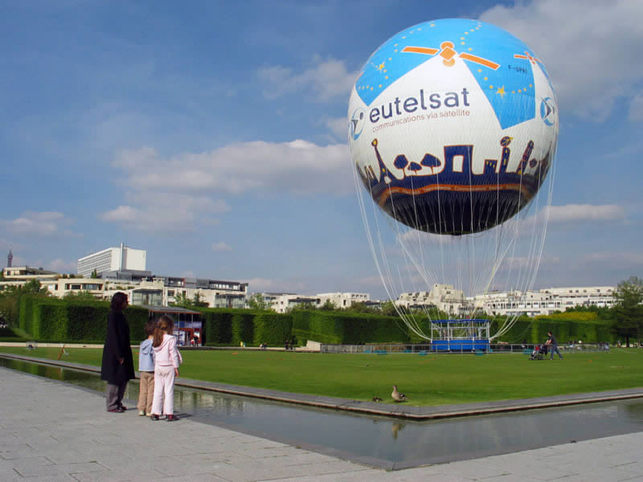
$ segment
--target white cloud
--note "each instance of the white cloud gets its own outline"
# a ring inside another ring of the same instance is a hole
[[[273,143],[258,141],[234,144],[206,153],[186,153],[167,159],[161,158],[154,149],[148,147],[136,150],[122,151],[112,165],[123,169],[125,177],[123,182],[133,190],[180,192],[201,192],[231,194],[239,194],[252,191],[305,194],[317,193],[346,194],[352,191],[353,185],[349,152],[345,144],[321,146],[301,140],[283,143]]]
[[[218,252],[226,251],[230,251],[233,249],[227,243],[223,242],[212,243],[211,247],[213,251]]]
[[[343,61],[333,59],[323,60],[317,56],[313,61],[315,65],[298,73],[290,68],[279,66],[266,67],[259,69],[258,76],[265,84],[263,93],[265,97],[271,99],[292,93],[305,91],[311,94],[308,100],[323,102],[334,98],[341,97],[348,99],[352,86],[357,76],[357,72],[348,72]]]
[[[290,142],[274,143],[260,141],[232,144],[206,153],[185,153],[169,158],[162,158],[152,147],[121,151],[111,165],[122,170],[119,181],[124,187],[127,202],[102,214],[101,219],[149,231],[161,231],[169,226],[178,229],[193,229],[196,223],[216,223],[215,215],[228,211],[230,207],[223,196],[247,194],[346,195],[354,190],[349,151],[345,144],[318,145],[302,140],[295,140]]]
[[[72,233],[67,228],[72,222],[70,219],[66,218],[64,214],[59,212],[36,212],[28,211],[21,214],[21,216],[12,220],[0,220],[0,228],[14,235],[35,236],[71,235]]]
[[[586,262],[603,263],[608,264],[613,267],[615,265],[621,266],[625,268],[629,268],[633,271],[640,269],[643,265],[643,253],[637,252],[617,252],[609,251],[607,252],[597,252],[588,254],[582,257],[583,261]]]
[[[515,222],[519,223],[517,227],[518,231],[525,234],[530,233],[537,232],[542,223],[547,219],[550,227],[558,226],[577,225],[581,223],[611,222],[622,221],[626,219],[625,209],[621,206],[613,204],[600,205],[582,204],[568,204],[557,206],[547,206],[536,213],[530,216],[520,219],[516,218]]]
[[[60,273],[76,273],[77,267],[77,263],[73,261],[67,261],[57,258],[53,260],[45,263],[45,267],[50,270]]]
[[[628,119],[632,121],[638,122],[643,121],[643,95],[636,95],[632,100],[630,104]]]
[[[506,29],[529,45],[544,62],[551,76],[561,104],[561,110],[570,111],[579,116],[600,121],[605,120],[619,97],[631,97],[639,93],[643,79],[643,62],[638,61],[641,57],[640,48],[643,43],[643,30],[640,19],[643,15],[643,2],[635,0],[619,0],[608,3],[597,0],[542,0],[529,3],[518,2],[515,6],[496,6],[481,14],[480,19]]]
[[[330,118],[325,120],[324,123],[325,125],[337,139],[345,140],[347,138],[348,126],[348,122],[346,117],[340,117],[338,118]]]
[[[289,279],[277,279],[257,278],[253,278],[248,281],[248,286],[249,292],[267,292],[290,293],[302,293],[306,292],[306,284],[303,280]]]
[[[133,223],[137,221],[141,216],[141,212],[133,207],[121,205],[114,209],[105,213],[101,216],[103,220],[108,221],[122,223]]]
[[[216,220],[211,217],[229,210],[229,206],[224,201],[211,199],[207,196],[186,194],[174,192],[142,191],[135,194],[127,193],[133,205],[121,205],[100,215],[101,220],[124,225],[144,231],[164,232],[187,231],[194,229],[197,219],[202,223],[216,224]]]
[[[616,221],[625,219],[625,211],[623,207],[614,204],[602,205],[578,204],[570,204],[561,206],[549,206],[549,223],[568,223],[590,221]]]
[[[257,278],[253,278],[248,281],[248,288],[253,292],[269,292],[276,291],[280,283],[273,279]]]

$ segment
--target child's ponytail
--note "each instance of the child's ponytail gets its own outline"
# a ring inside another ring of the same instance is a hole
[[[153,347],[159,347],[162,343],[164,334],[172,334],[173,330],[174,321],[170,316],[166,315],[162,315],[158,320],[155,327],[153,335]]]

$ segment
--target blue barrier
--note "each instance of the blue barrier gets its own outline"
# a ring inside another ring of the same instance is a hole
[[[432,351],[443,351],[460,352],[483,351],[485,352],[490,351],[490,344],[488,340],[475,339],[458,339],[454,340],[433,340],[431,346]]]

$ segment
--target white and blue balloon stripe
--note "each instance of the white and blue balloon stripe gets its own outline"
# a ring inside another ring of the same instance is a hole
[[[449,75],[449,59],[458,57],[464,61],[491,105],[502,128],[506,128],[533,118],[535,114],[535,104],[533,67],[539,62],[532,51],[519,39],[492,25],[469,19],[444,19],[416,25],[397,34],[382,45],[367,61],[355,86],[358,95],[368,107],[379,95],[398,79],[436,55],[444,57],[444,75]],[[454,85],[454,89],[462,86]]]

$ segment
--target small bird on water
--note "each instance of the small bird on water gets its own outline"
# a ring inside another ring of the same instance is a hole
[[[407,401],[407,398],[405,394],[399,392],[396,385],[393,385],[393,390],[391,394],[392,397],[395,402],[400,402]]]

